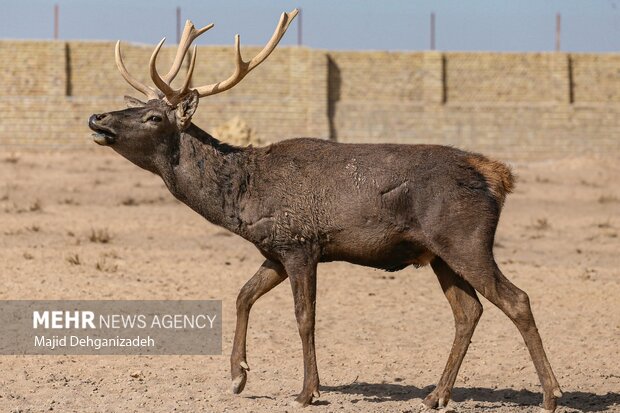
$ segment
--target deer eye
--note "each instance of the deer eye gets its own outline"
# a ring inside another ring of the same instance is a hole
[[[147,121],[154,122],[161,122],[162,120],[163,119],[159,116],[155,115],[148,117]]]

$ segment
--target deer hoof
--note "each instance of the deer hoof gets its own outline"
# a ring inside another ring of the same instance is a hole
[[[291,406],[296,407],[305,407],[310,404],[312,403],[313,398],[313,394],[318,393],[318,390],[316,390],[308,396],[303,393],[297,396],[297,398],[291,402]]]
[[[232,382],[232,393],[235,394],[240,394],[243,390],[245,386],[247,380],[247,376],[245,372],[245,370],[241,375],[237,376]]]
[[[249,371],[250,371],[249,365],[248,365],[246,361],[242,361],[241,360],[240,365],[244,370]]]
[[[553,391],[553,393],[554,397],[559,398],[560,398],[564,395],[563,394],[560,388],[555,388]]]
[[[302,408],[306,406],[307,405],[297,400],[293,400],[290,402],[290,406],[294,408]]]

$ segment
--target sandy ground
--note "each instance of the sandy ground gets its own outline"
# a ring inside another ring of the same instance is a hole
[[[59,412],[232,412],[293,411],[288,405],[302,386],[302,357],[288,281],[257,302],[251,315],[248,342],[249,379],[244,394],[231,395],[228,357],[232,344],[236,292],[263,261],[252,245],[212,225],[172,198],[158,178],[141,170],[104,147],[85,151],[68,151],[52,153],[0,151],[0,299],[222,299],[224,308],[224,355],[218,356],[0,356],[0,412]],[[620,412],[620,167],[615,159],[574,158],[512,164],[520,179],[515,193],[508,198],[497,237],[496,256],[507,276],[529,293],[541,335],[565,395],[560,401],[559,412]],[[417,412],[422,398],[433,388],[444,366],[453,337],[452,313],[430,268],[389,273],[342,263],[319,266],[317,348],[322,395],[306,412]],[[456,384],[452,406],[457,412],[535,412],[542,399],[539,383],[525,347],[514,325],[497,309],[483,299],[485,310]]]

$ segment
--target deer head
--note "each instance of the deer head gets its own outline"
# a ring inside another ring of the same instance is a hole
[[[156,60],[165,38],[155,47],[149,62],[149,73],[155,87],[146,85],[135,78],[127,71],[122,59],[120,41],[116,43],[115,58],[118,69],[125,80],[134,88],[146,96],[146,103],[131,97],[125,97],[128,108],[124,110],[92,115],[89,120],[89,127],[95,132],[94,141],[100,145],[110,146],[129,160],[146,169],[152,170],[149,160],[156,154],[165,155],[168,142],[188,128],[200,98],[223,92],[233,87],[271,54],[285,33],[291,22],[298,13],[297,8],[289,13],[283,13],[272,36],[265,47],[249,61],[244,61],[241,55],[239,34],[235,36],[235,71],[226,79],[216,83],[195,87],[190,86],[198,52],[195,45],[192,51],[188,71],[182,86],[176,90],[170,85],[179,72],[193,41],[215,25],[211,24],[197,30],[191,21],[187,21],[172,65],[167,74],[161,77],[156,68]]]

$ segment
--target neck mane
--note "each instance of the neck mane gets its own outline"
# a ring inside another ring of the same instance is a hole
[[[162,168],[158,168],[158,172],[173,195],[212,223],[237,233],[240,225],[239,214],[239,202],[245,193],[250,174],[247,168],[252,149],[237,147],[221,142],[192,123],[186,130],[173,138],[165,162]]]

